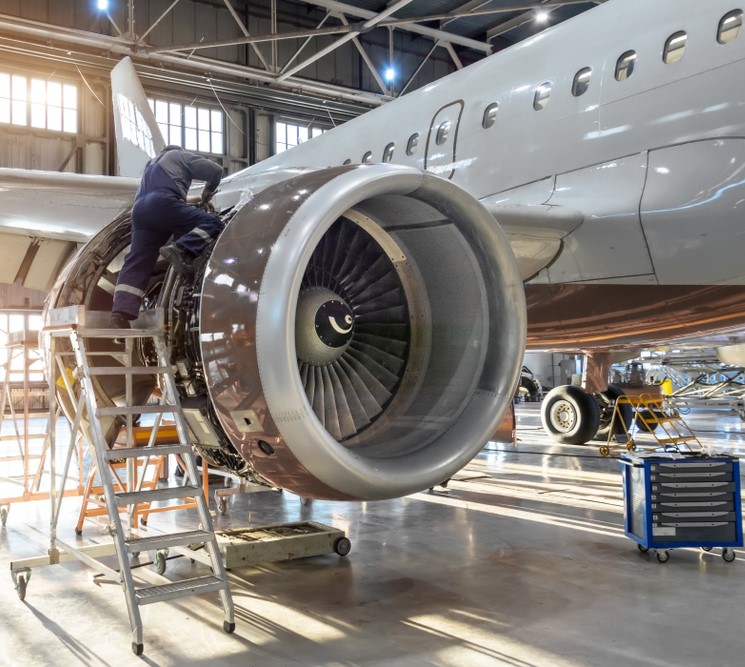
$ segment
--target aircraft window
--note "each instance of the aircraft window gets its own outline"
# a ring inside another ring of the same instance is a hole
[[[546,82],[536,88],[534,97],[533,106],[536,111],[544,110],[548,106],[553,83]]]
[[[362,161],[362,163],[368,163],[372,162],[372,158],[373,156],[371,151],[367,151],[363,156]]]
[[[665,47],[663,53],[663,61],[667,64],[671,64],[679,61],[683,56],[685,51],[687,39],[687,34],[683,31],[678,31],[669,37],[665,44]]]
[[[718,29],[717,40],[720,44],[727,44],[733,41],[739,37],[743,21],[743,12],[740,10],[733,10],[725,15],[720,21]]]
[[[491,127],[495,124],[497,115],[498,107],[498,103],[492,103],[486,107],[483,115],[482,122],[483,129],[487,129]]]
[[[629,78],[633,73],[638,54],[634,51],[627,51],[620,56],[616,64],[615,77],[617,81],[623,81]]]
[[[351,158],[350,160],[349,158],[344,160],[343,165],[347,165],[351,164]]]
[[[391,142],[385,147],[383,155],[383,162],[391,162],[394,153],[395,143]]]
[[[438,146],[444,144],[448,138],[449,132],[451,125],[451,121],[447,120],[440,124],[437,130],[435,141]]]
[[[418,145],[419,133],[415,133],[410,136],[407,143],[406,155],[410,156],[414,154]]]
[[[571,91],[573,96],[578,97],[584,94],[589,88],[592,70],[588,66],[579,70],[576,74],[574,78]]]

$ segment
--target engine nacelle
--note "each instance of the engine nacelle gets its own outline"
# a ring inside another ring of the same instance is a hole
[[[450,477],[474,457],[493,434],[512,398],[521,368],[526,326],[523,287],[508,241],[490,214],[473,198],[451,182],[415,169],[390,165],[362,165],[305,172],[265,188],[229,219],[191,289],[194,298],[180,301],[174,351],[186,398],[192,406],[204,398],[200,412],[216,435],[206,447],[195,442],[208,461],[309,497],[346,500],[391,498],[428,488]],[[111,257],[107,268],[77,302],[101,310],[106,309],[100,276],[111,276],[120,260]],[[57,288],[51,305],[65,306],[76,292],[68,283]],[[161,304],[174,311],[174,295]]]

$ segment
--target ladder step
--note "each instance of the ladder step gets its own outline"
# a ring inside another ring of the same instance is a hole
[[[124,544],[129,552],[142,552],[151,550],[155,550],[177,546],[186,546],[192,544],[212,541],[214,534],[207,531],[199,530],[185,532],[168,534],[162,534],[124,540]]]
[[[155,338],[163,335],[162,331],[156,329],[118,328],[81,328],[76,331],[80,337],[85,339],[92,338]]]
[[[144,414],[161,414],[174,413],[178,408],[174,405],[147,405],[143,406],[117,407],[98,408],[96,412],[98,417],[105,416],[120,416]]]
[[[657,441],[661,444],[672,444],[684,442],[696,439],[691,435],[689,436],[678,437],[662,438],[657,438]]]
[[[117,366],[111,367],[97,366],[89,368],[88,374],[91,376],[102,376],[113,375],[117,376],[126,375],[148,375],[161,374],[168,371],[168,367],[158,366],[152,366],[148,367],[140,366]],[[47,394],[49,393],[47,389]]]
[[[138,604],[142,605],[179,598],[192,595],[221,590],[227,588],[227,583],[215,576],[206,576],[204,577],[194,578],[162,585],[146,587],[135,590],[135,594]]]
[[[160,456],[174,454],[187,454],[192,451],[192,446],[177,444],[171,445],[158,445],[153,447],[143,446],[131,448],[122,448],[106,450],[106,456],[108,461],[123,459],[144,457],[151,456]]]
[[[179,498],[193,498],[199,496],[202,492],[200,487],[193,485],[186,485],[188,486],[172,487],[132,492],[115,493],[116,502],[117,506],[130,505],[147,502],[154,502]]]

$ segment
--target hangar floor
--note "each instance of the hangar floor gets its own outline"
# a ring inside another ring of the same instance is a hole
[[[518,406],[518,447],[491,444],[444,489],[379,503],[300,503],[296,495],[264,493],[231,498],[227,515],[217,518],[220,529],[310,519],[347,530],[353,549],[347,558],[330,555],[235,570],[230,573],[237,618],[236,634],[224,635],[218,598],[211,595],[144,607],[145,655],[140,659],[130,653],[130,634],[123,594],[115,582],[90,576],[90,570],[74,563],[34,570],[25,603],[17,599],[8,570],[0,579],[0,664],[18,667],[46,665],[206,665],[277,666],[430,665],[538,667],[656,665],[743,665],[741,586],[745,585],[745,551],[738,549],[738,560],[728,565],[718,555],[691,549],[674,551],[668,563],[660,565],[650,553],[642,555],[623,534],[621,480],[618,461],[600,458],[595,447],[557,447],[542,434],[537,404]],[[39,555],[47,550],[47,505],[14,506],[0,535],[0,562]],[[695,411],[689,421],[702,439],[728,451],[745,453],[745,424],[726,411]],[[61,539],[73,540],[77,499],[71,499],[60,525]],[[178,558],[169,562],[169,573],[201,567]],[[101,525],[90,521],[83,537],[101,539]],[[173,522],[166,512],[157,521]]]

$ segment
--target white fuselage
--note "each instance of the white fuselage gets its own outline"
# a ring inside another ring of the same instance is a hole
[[[503,206],[545,205],[579,212],[581,222],[565,236],[556,258],[527,282],[528,297],[532,286],[602,285],[687,286],[745,286],[745,271],[740,260],[745,234],[739,213],[745,200],[745,87],[745,32],[725,45],[717,41],[719,22],[734,8],[731,0],[611,0],[605,4],[292,149],[225,179],[224,192],[249,186],[258,174],[268,176],[272,169],[325,167],[369,161],[406,164],[436,172],[453,181],[494,211]],[[663,62],[666,41],[678,31],[685,31],[685,52],[677,62]],[[617,60],[627,51],[635,51],[634,73],[624,80],[616,80]],[[589,87],[581,96],[572,95],[573,78],[583,68],[590,68]],[[540,111],[534,108],[537,87],[550,84],[548,103]],[[485,110],[497,103],[494,125],[484,127]],[[659,333],[663,336],[703,329],[696,315],[697,325]],[[407,142],[418,133],[418,143],[411,155],[407,155]],[[740,325],[734,313],[722,326]],[[666,295],[653,294],[658,309]],[[447,136],[438,137],[449,120]],[[680,309],[689,313],[690,303]],[[674,320],[686,319],[678,312]]]

